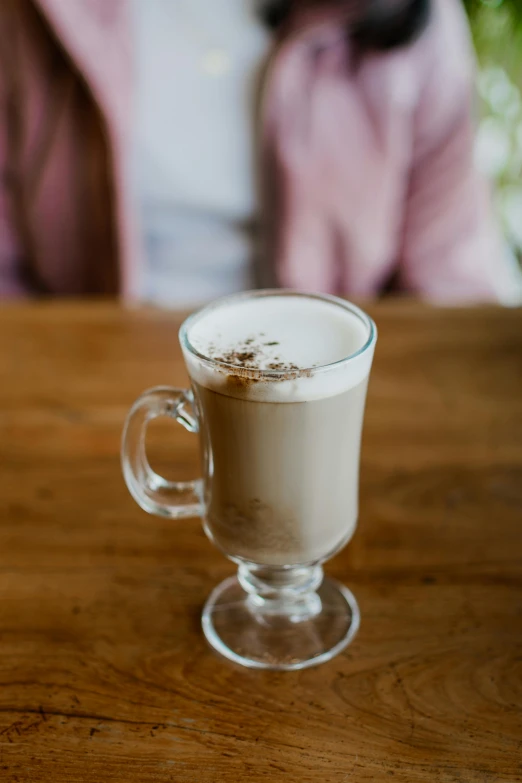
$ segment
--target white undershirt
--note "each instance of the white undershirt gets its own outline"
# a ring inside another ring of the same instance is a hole
[[[136,63],[135,132],[132,163],[143,234],[144,255],[143,298],[162,304],[187,305],[252,286],[252,232],[244,228],[256,217],[253,133],[255,86],[260,67],[269,47],[269,35],[255,15],[253,0],[133,0]]]

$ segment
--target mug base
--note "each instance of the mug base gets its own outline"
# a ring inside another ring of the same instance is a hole
[[[333,580],[325,578],[315,592],[317,611],[302,616],[292,611],[292,607],[281,607],[281,612],[265,611],[254,604],[239,582],[237,577],[233,576],[225,580],[215,588],[205,605],[202,616],[203,631],[208,642],[221,655],[238,664],[250,668],[280,670],[298,670],[317,665],[331,659],[345,648],[354,638],[360,623],[360,612],[355,598],[349,589]]]

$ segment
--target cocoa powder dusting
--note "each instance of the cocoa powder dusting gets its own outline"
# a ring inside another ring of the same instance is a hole
[[[293,371],[300,370],[298,366],[292,363],[285,363],[281,361],[275,361],[267,364],[267,369],[277,371]]]
[[[282,373],[276,380],[291,380],[303,375],[308,375],[309,371],[301,369],[294,363],[282,361],[280,356],[274,354],[274,348],[281,344],[276,340],[267,341],[264,333],[257,336],[250,336],[224,352],[221,348],[218,354],[215,344],[209,345],[208,356],[213,360],[230,366],[226,371],[226,384],[235,388],[236,392],[242,389],[246,391],[251,384],[259,382],[259,378],[255,376],[256,371],[270,371]]]
[[[208,352],[210,358],[217,362],[225,363],[246,370],[269,370],[294,373],[300,369],[296,364],[282,361],[279,356],[273,356],[267,349],[280,345],[279,341],[259,341],[252,335],[240,342],[235,346],[226,351],[217,353],[214,344],[210,344]]]
[[[219,356],[213,356],[212,358],[216,361],[222,362],[240,367],[247,367],[252,369],[256,368],[256,354],[255,350],[231,350]]]

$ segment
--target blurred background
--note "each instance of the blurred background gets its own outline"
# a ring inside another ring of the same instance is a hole
[[[502,228],[519,262],[522,260],[522,2],[518,0],[466,0],[466,8],[469,17],[479,64],[477,91],[480,97],[480,120],[477,138],[477,162],[481,170],[493,181],[495,209]]]
[[[216,297],[255,287],[288,287],[366,299],[392,294],[407,295],[443,305],[485,303],[518,305],[522,300],[522,0],[0,0],[0,297],[109,295],[171,307],[192,307]]]

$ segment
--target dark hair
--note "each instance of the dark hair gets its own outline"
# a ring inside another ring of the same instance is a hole
[[[427,23],[430,13],[431,0],[362,0],[358,0],[361,10],[347,26],[347,33],[362,52],[375,51],[384,51],[405,45],[413,41],[422,31]],[[261,13],[267,25],[274,29],[279,28],[289,17],[293,8],[299,4],[299,0],[265,0],[261,7]],[[338,8],[345,4],[350,6],[350,0],[316,0],[317,7],[329,5]]]

